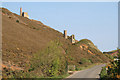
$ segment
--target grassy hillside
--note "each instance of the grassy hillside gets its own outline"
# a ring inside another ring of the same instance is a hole
[[[109,59],[106,59],[106,58],[102,52],[93,44],[94,43],[87,39],[83,39],[81,40],[75,44],[79,46],[80,46],[81,50],[86,51],[87,54],[86,54],[88,58],[89,58],[93,61],[91,62],[98,62],[96,61],[101,62],[105,62]]]
[[[113,51],[108,51],[111,52],[116,52],[118,50],[111,50]]]
[[[113,50],[108,52],[104,52],[102,53],[111,59],[117,58],[118,56],[118,50]]]
[[[72,44],[70,40],[68,39],[64,39],[63,34],[60,32],[51,28],[50,27],[45,25],[41,22],[39,21],[33,20],[23,17],[11,12],[8,10],[4,8],[2,8],[2,55],[3,65],[2,63],[3,71],[3,78],[7,77],[12,78],[10,77],[15,78],[38,77],[36,78],[45,77],[57,77],[61,75],[67,74],[68,65],[74,65],[76,66],[76,70],[78,70],[82,67],[87,66],[91,64],[99,63],[104,62],[102,63],[109,61],[109,59],[103,55],[101,51],[97,49],[91,41],[86,39],[81,40],[75,44]]]

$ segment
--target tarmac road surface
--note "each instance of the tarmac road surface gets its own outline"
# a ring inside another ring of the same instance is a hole
[[[65,80],[97,80],[101,77],[99,75],[101,71],[102,67],[106,66],[104,65],[106,64],[100,64],[102,65],[97,65],[91,68],[79,71],[77,71],[73,74],[66,78]]]

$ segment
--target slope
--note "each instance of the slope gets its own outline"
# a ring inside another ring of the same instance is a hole
[[[30,19],[23,17],[11,12],[5,8],[2,8],[2,50],[3,70],[3,77],[21,77],[21,75],[23,75],[22,78],[23,77],[51,77],[53,76],[65,74],[67,71],[67,66],[70,65],[76,65],[76,68],[81,66],[85,66],[91,64],[110,61],[109,60],[109,59],[102,54],[97,48],[93,46],[94,44],[88,41],[88,43],[84,43],[84,40],[79,42],[75,44],[72,44],[69,39],[64,39],[63,34],[60,32],[51,28],[50,27],[43,24],[42,22]],[[85,45],[90,48],[87,50],[82,48]],[[34,76],[30,76],[36,73],[39,73]],[[81,47],[80,46],[80,45],[84,45]],[[23,73],[26,74],[27,75],[24,75],[23,74]],[[44,66],[45,68],[45,69],[43,68]],[[29,76],[26,76],[28,75],[29,73]],[[12,74],[11,72],[12,70]]]

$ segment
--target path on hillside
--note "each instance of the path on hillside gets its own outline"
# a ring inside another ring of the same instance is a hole
[[[77,78],[76,80],[87,80],[88,78],[92,80],[93,77],[95,79],[95,78],[100,78],[99,75],[103,66],[104,68],[105,64],[97,65],[89,69],[85,69],[86,70],[76,71],[75,73],[66,78],[73,78],[74,79],[74,78]],[[67,80],[65,79],[65,80]],[[83,79],[84,78],[84,79]],[[85,78],[86,78],[86,79]]]

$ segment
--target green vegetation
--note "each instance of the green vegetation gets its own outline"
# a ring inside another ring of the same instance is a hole
[[[85,58],[81,58],[80,64],[91,63],[91,60]]]
[[[102,68],[100,75],[101,78],[105,78],[107,75],[106,66]]]
[[[112,60],[106,67],[104,67],[103,68],[100,75],[102,79],[107,78],[120,78],[120,60],[116,60],[117,61]],[[118,58],[119,59],[120,59],[120,53],[119,51]],[[106,70],[105,68],[106,68],[108,69]]]
[[[87,39],[84,39],[80,40],[80,41],[76,43],[76,45],[80,45],[84,44],[87,45],[89,50],[94,53],[102,53],[93,43],[93,42]]]
[[[77,66],[75,68],[76,71],[83,70],[87,68],[87,65],[86,67],[84,66],[85,67]]]
[[[69,71],[75,71],[75,65],[69,65]]]
[[[68,65],[64,55],[61,51],[62,48],[61,47],[62,44],[59,41],[55,40],[57,41],[52,41],[49,43],[47,48],[40,51],[34,54],[32,60],[31,58],[29,69],[25,71],[20,71],[16,72],[16,71],[13,72],[7,71],[10,78],[30,78],[28,77],[33,78],[39,78],[43,77],[41,78],[47,77],[48,79],[48,77],[52,78],[59,77],[63,77],[67,75],[67,68],[68,70],[67,65]],[[8,75],[3,75],[6,76]],[[28,66],[27,64],[26,66]],[[35,73],[37,74],[34,74]]]
[[[78,66],[78,64],[75,68],[76,71],[87,69],[93,67],[93,66],[101,64],[102,63],[98,63],[94,64],[91,64],[83,66]]]
[[[36,27],[32,26],[32,29],[36,29]]]
[[[81,40],[76,44],[82,43],[87,44],[93,44],[90,40],[86,39],[83,39]]]
[[[108,58],[113,60],[115,58],[111,55],[107,54],[105,54],[106,58],[107,56]]]
[[[31,26],[31,28],[36,30],[40,30],[40,28],[38,27]]]
[[[64,55],[63,57],[63,53],[61,53],[60,48],[60,43],[56,41],[56,42],[51,41],[47,48],[44,50],[37,52],[39,53],[34,54],[34,56],[31,61],[32,69],[38,69],[39,68],[42,72],[44,77],[49,77],[47,76],[52,77],[54,77],[60,75],[62,75],[67,72],[65,72],[66,70],[65,69],[66,61]]]
[[[108,51],[111,52],[116,52],[118,50],[111,50],[113,51]]]
[[[19,20],[16,20],[17,23],[19,23]]]
[[[2,10],[2,13],[4,13],[6,12]]]
[[[69,57],[71,61],[75,60],[73,57],[69,56]]]

